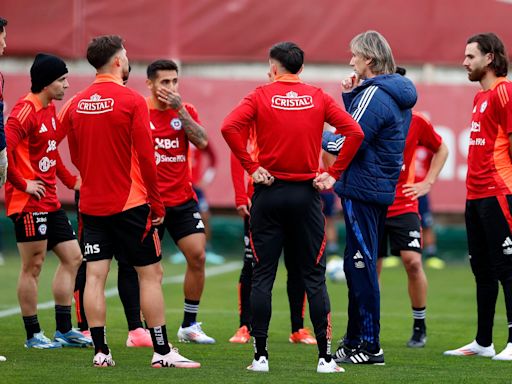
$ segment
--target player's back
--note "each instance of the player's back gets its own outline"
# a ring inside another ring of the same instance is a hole
[[[133,143],[133,131],[136,124],[146,125],[149,132],[149,122],[148,111],[144,99],[134,91],[117,82],[110,76],[100,75],[94,83],[76,96],[70,106],[68,115],[70,150],[73,161],[80,171],[82,180],[80,208],[83,213],[101,216],[114,214],[147,202],[146,192],[141,179],[139,166]]]

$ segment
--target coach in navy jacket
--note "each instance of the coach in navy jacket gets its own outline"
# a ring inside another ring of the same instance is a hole
[[[335,191],[340,196],[388,206],[392,204],[394,200],[396,186],[402,165],[404,146],[411,118],[411,109],[416,103],[416,91],[414,85],[409,79],[397,74],[378,76],[364,80],[362,84],[349,93],[342,94],[346,109],[362,127],[365,134],[365,138],[363,143],[348,169],[344,172],[341,178],[335,185]]]
[[[347,234],[344,265],[349,291],[348,325],[345,337],[334,356],[337,362],[363,364],[384,364],[384,354],[379,342],[380,326],[380,295],[376,269],[378,243],[385,220],[388,206],[392,204],[398,179],[403,161],[403,152],[411,118],[411,108],[415,105],[417,96],[413,82],[395,73],[395,64],[389,45],[383,36],[374,31],[368,31],[355,37],[351,42],[352,58],[350,63],[356,75],[343,81],[341,86],[352,92],[342,94],[346,108],[361,126],[365,134],[364,141],[352,162],[335,185],[335,191],[342,198]]]

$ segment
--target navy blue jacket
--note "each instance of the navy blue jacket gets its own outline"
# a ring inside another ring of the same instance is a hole
[[[391,205],[394,200],[396,187],[403,161],[403,152],[412,114],[411,108],[415,105],[417,98],[416,88],[410,80],[398,74],[380,75],[366,80],[351,92],[342,94],[346,109],[361,126],[365,135],[363,143],[349,166],[336,183],[334,189],[339,196],[371,203],[386,205]]]

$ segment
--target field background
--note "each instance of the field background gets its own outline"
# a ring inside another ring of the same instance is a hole
[[[416,350],[409,349],[404,346],[410,336],[412,322],[406,288],[406,277],[403,268],[387,269],[383,273],[381,336],[386,362],[386,366],[348,366],[345,373],[338,375],[320,375],[315,372],[317,359],[316,346],[293,345],[288,342],[290,327],[285,281],[286,277],[284,266],[280,267],[273,294],[273,310],[269,338],[270,374],[255,374],[244,369],[252,359],[252,345],[232,345],[227,341],[238,326],[237,303],[237,284],[241,263],[234,251],[224,266],[206,266],[209,274],[199,316],[207,333],[217,339],[216,345],[177,345],[183,354],[202,363],[200,370],[150,369],[151,349],[129,349],[124,346],[127,333],[126,323],[119,298],[115,294],[108,299],[108,341],[117,364],[115,368],[98,370],[91,366],[93,350],[67,349],[47,351],[27,350],[23,347],[25,334],[19,314],[8,315],[7,310],[17,308],[16,285],[19,263],[17,255],[11,250],[6,258],[6,264],[0,268],[0,354],[7,356],[7,361],[0,364],[0,383],[29,383],[50,381],[65,383],[147,383],[253,383],[274,382],[297,383],[479,383],[512,383],[512,367],[510,363],[472,357],[468,358],[444,357],[441,352],[466,344],[474,338],[476,319],[474,284],[468,263],[462,259],[450,262],[446,269],[439,271],[427,270],[429,280],[428,331],[427,348]],[[181,285],[183,266],[170,264],[166,257],[164,261],[167,321],[170,340],[176,343],[176,333],[182,317],[182,292]],[[346,326],[347,293],[345,284],[329,284],[333,318],[334,349]],[[50,253],[45,264],[40,282],[39,303],[51,301],[50,283],[56,264],[56,257]],[[498,300],[494,338],[497,350],[503,349],[506,339],[506,323],[502,293]],[[40,323],[48,335],[54,335],[54,314],[52,308],[39,310]],[[113,263],[108,288],[115,288],[117,266]],[[306,325],[311,326],[307,314]],[[166,255],[172,252],[167,246]]]

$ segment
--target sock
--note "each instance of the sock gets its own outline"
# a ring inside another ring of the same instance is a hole
[[[138,277],[136,270],[131,266],[123,264],[118,264],[118,286],[119,296],[122,302],[128,326],[128,330],[131,331],[143,327],[141,318],[140,299]]]
[[[492,332],[495,312],[495,308],[499,289],[498,282],[492,279],[477,279],[477,307],[478,319],[477,321],[478,325],[476,338],[475,338],[478,344],[483,347],[489,347],[492,343]]]
[[[182,324],[182,328],[188,327],[195,323],[198,311],[200,301],[190,300],[185,298],[184,305],[184,316]]]
[[[413,324],[414,329],[425,329],[426,327],[425,323],[426,313],[426,307],[418,308],[412,307],[412,311],[414,322],[414,326]]]
[[[56,329],[62,333],[65,333],[71,330],[72,326],[71,321],[71,306],[54,305],[55,307]]]
[[[110,351],[106,342],[106,334],[105,327],[91,327],[90,330],[95,349],[95,354],[99,353],[100,352],[105,354],[109,354]]]
[[[319,358],[324,358],[326,362],[330,362],[331,360],[331,355],[328,351],[328,343],[330,343],[330,341],[328,342],[327,338],[321,338],[317,339],[317,345],[319,353]]]
[[[83,297],[84,293],[86,276],[86,261],[83,261],[77,273],[75,281],[74,297],[75,301],[75,310],[77,321],[77,325],[80,331],[88,330],[89,327],[85,313]]]
[[[261,356],[264,356],[268,358],[267,343],[267,338],[265,337],[255,337],[254,340],[254,351],[255,349],[254,359],[258,361]]]
[[[437,246],[435,245],[430,245],[426,247],[425,246],[424,251],[423,249],[426,258],[433,257],[435,257],[437,253]]]
[[[507,343],[512,343],[512,280],[508,280],[510,281],[501,281],[504,294],[505,303],[507,320],[508,324],[508,339]]]
[[[245,325],[250,330],[251,316],[251,312],[250,299],[252,283],[252,259],[248,259],[244,258],[244,262],[242,270],[240,275],[238,287],[239,301],[240,328]]]
[[[41,331],[40,326],[38,320],[37,315],[32,315],[34,316],[23,316],[23,320],[25,327],[27,336],[27,340],[31,339],[34,335],[36,333],[42,332]]]
[[[154,351],[161,355],[165,355],[170,352],[170,348],[167,336],[166,325],[162,325],[157,327],[149,328],[153,344]]]

